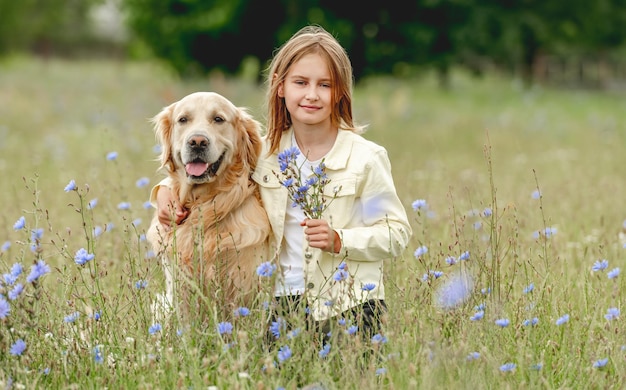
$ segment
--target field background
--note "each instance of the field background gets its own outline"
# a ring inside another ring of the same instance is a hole
[[[386,267],[389,313],[384,357],[363,371],[342,361],[322,362],[306,342],[291,349],[301,351],[279,370],[267,370],[267,361],[276,358],[254,348],[255,335],[247,348],[223,352],[215,328],[191,337],[183,349],[171,334],[156,340],[151,331],[150,297],[161,290],[157,260],[149,258],[141,235],[148,226],[153,211],[143,206],[158,179],[154,134],[148,120],[163,107],[189,93],[202,90],[219,92],[264,122],[263,87],[245,78],[234,80],[216,74],[204,79],[183,81],[154,64],[105,61],[63,62],[14,58],[0,64],[0,202],[0,243],[7,243],[0,255],[0,273],[8,273],[14,263],[21,262],[27,270],[36,258],[43,258],[52,268],[37,294],[25,288],[29,301],[12,301],[11,315],[0,323],[0,382],[32,388],[207,388],[293,388],[321,380],[327,388],[622,388],[626,375],[626,332],[621,318],[605,319],[608,308],[622,308],[623,275],[609,280],[606,272],[626,264],[626,204],[626,101],[624,92],[527,88],[517,81],[495,76],[478,80],[454,72],[451,90],[441,90],[431,75],[409,80],[379,78],[366,80],[355,89],[354,108],[357,120],[370,126],[364,136],[388,148],[397,189],[413,224],[414,235],[404,257]],[[458,271],[475,281],[469,298],[448,311],[437,304],[438,290]],[[81,270],[72,259],[82,246],[97,255],[94,262]],[[44,228],[39,255],[29,251],[30,229]],[[10,355],[7,350],[19,336],[28,346],[22,357]],[[470,259],[450,266],[444,259],[470,251]],[[591,271],[595,261],[607,259],[610,267],[603,271]],[[103,309],[105,318],[97,327],[90,314]],[[252,333],[260,326],[252,320],[238,331]],[[429,209],[413,210],[412,202],[424,198]],[[12,227],[21,216],[26,217],[26,229],[17,231]],[[78,310],[81,320],[68,324],[63,318]],[[482,303],[485,307],[483,320],[470,320]],[[102,347],[104,364],[92,355],[96,344]],[[149,280],[147,291],[137,292],[136,281]],[[431,270],[443,271],[444,277],[422,279]],[[413,251],[425,245],[429,252],[415,259]],[[99,237],[92,237],[95,228],[111,229]],[[74,179],[79,192],[63,190]],[[494,322],[505,317],[511,323],[504,328]],[[524,320],[538,318],[537,326],[524,326]],[[88,211],[84,204],[97,198],[97,206]],[[567,313],[570,320],[559,326],[555,322]],[[136,186],[143,176],[151,181],[147,186]],[[130,204],[128,211],[117,208],[122,201]],[[116,159],[106,159],[110,152],[117,152]]]

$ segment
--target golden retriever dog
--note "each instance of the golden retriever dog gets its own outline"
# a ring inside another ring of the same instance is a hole
[[[156,212],[147,234],[147,239],[163,262],[166,281],[166,297],[170,304],[174,302],[188,313],[206,312],[203,305],[216,303],[230,310],[239,305],[248,303],[257,291],[258,280],[256,269],[260,263],[267,260],[267,246],[270,229],[268,217],[262,205],[256,184],[251,177],[261,150],[260,124],[250,116],[244,108],[237,107],[225,97],[213,92],[195,92],[166,107],[152,119],[156,136],[162,148],[160,157],[161,169],[166,171],[171,181],[170,188],[172,193],[189,212],[185,221],[167,231],[160,225]]]

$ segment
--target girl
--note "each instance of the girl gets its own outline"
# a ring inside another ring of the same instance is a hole
[[[308,26],[300,30],[277,51],[269,67],[267,96],[268,114],[264,149],[253,176],[260,188],[261,197],[273,230],[273,247],[277,251],[276,262],[280,271],[276,279],[275,294],[278,304],[273,319],[273,335],[278,336],[281,321],[297,308],[304,309],[306,317],[318,327],[332,322],[353,323],[366,338],[380,332],[382,316],[386,310],[383,277],[383,263],[402,254],[412,233],[405,210],[396,193],[386,149],[358,135],[363,129],[354,123],[352,109],[352,67],[346,52],[334,37],[321,27]],[[295,204],[280,173],[285,169],[285,156],[290,156],[298,174],[305,178],[315,172],[330,181],[323,187],[325,207],[320,218],[306,218],[303,209]],[[177,223],[184,219],[185,212],[175,205],[168,190],[162,190],[155,194],[161,222],[168,227],[172,217],[167,207],[175,206]]]

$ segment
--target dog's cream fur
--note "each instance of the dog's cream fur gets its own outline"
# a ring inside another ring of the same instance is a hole
[[[255,183],[250,177],[261,152],[260,125],[242,108],[237,107],[221,95],[211,92],[198,92],[189,95],[165,108],[153,118],[155,133],[162,147],[160,159],[162,168],[166,170],[171,180],[171,192],[190,213],[185,221],[166,232],[155,215],[146,236],[165,265],[167,300],[177,302],[191,311],[198,311],[197,303],[190,302],[191,296],[200,292],[211,301],[218,296],[222,304],[232,306],[248,302],[257,290],[258,280],[256,273],[257,265],[267,260],[270,226]]]

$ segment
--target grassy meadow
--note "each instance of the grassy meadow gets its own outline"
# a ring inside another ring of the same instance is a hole
[[[179,80],[155,64],[97,61],[89,62],[39,61],[17,57],[0,63],[0,229],[0,385],[6,388],[93,388],[294,389],[321,382],[326,389],[386,389],[623,388],[626,378],[626,330],[620,312],[625,295],[626,235],[626,92],[611,92],[525,88],[518,81],[491,76],[479,81],[455,72],[450,91],[440,90],[430,75],[408,80],[381,78],[363,81],[355,90],[354,107],[357,120],[370,126],[364,136],[388,148],[395,182],[415,232],[404,256],[385,265],[388,312],[384,333],[370,343],[345,337],[323,352],[306,331],[281,336],[274,351],[262,348],[266,311],[261,304],[228,321],[215,315],[208,327],[191,327],[175,318],[155,319],[150,308],[156,294],[163,291],[162,272],[143,237],[154,211],[146,205],[151,187],[160,179],[154,133],[148,120],[165,106],[191,92],[203,90],[219,92],[264,122],[263,88],[246,79],[232,80],[216,75],[199,80]],[[372,351],[372,359],[361,359],[365,349]],[[334,332],[343,333],[342,324],[334,324]]]

